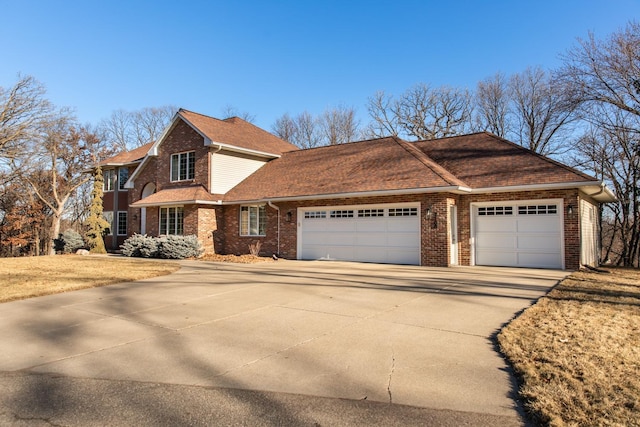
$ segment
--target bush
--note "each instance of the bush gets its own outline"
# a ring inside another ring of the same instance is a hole
[[[200,256],[203,251],[201,245],[196,236],[192,235],[188,236],[178,236],[172,235],[160,237],[152,237],[145,235],[135,234],[126,240],[121,247],[123,255],[131,257],[157,258],[172,259],[181,259]]]
[[[59,235],[57,239],[54,239],[54,248],[56,252],[60,252],[66,254],[73,253],[77,250],[85,247],[85,243],[81,235],[74,230],[70,229]]]
[[[195,235],[185,236],[180,236],[170,235],[168,236],[164,236],[158,239],[158,250],[160,258],[169,259],[181,259],[200,256],[203,251],[200,243]]]
[[[125,240],[121,248],[123,255],[131,257],[156,258],[158,257],[158,239],[150,236],[138,234],[134,234],[134,235]]]

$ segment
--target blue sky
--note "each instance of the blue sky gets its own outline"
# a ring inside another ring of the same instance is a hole
[[[417,83],[474,88],[478,81],[499,71],[508,75],[536,65],[551,69],[560,63],[559,55],[575,44],[577,37],[586,37],[590,30],[600,39],[640,17],[640,0],[434,1],[348,1],[186,1],[0,0],[0,41],[0,86],[11,86],[19,73],[33,76],[47,87],[49,99],[57,105],[72,107],[81,121],[95,124],[118,109],[132,110],[170,104],[217,117],[228,104],[256,116],[256,124],[269,130],[276,118],[287,112],[293,115],[306,110],[316,115],[337,104],[355,107],[366,122],[366,99],[380,89],[397,95]]]

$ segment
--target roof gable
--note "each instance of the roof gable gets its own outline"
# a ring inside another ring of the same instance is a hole
[[[117,166],[133,164],[140,162],[145,156],[153,145],[153,141],[131,150],[122,152],[115,155],[100,162],[97,166],[108,166],[110,165]]]
[[[294,145],[289,143],[262,129],[242,119],[235,117],[222,120],[200,114],[182,109],[176,114],[189,124],[213,145],[218,145],[230,149],[240,149],[237,151],[245,151],[249,152],[270,154],[274,157],[280,156],[282,153],[299,149]]]

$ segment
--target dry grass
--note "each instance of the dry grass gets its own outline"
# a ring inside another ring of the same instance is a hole
[[[640,270],[624,269],[608,269],[601,272],[576,272],[563,281],[546,296],[503,329],[498,338],[502,350],[514,367],[521,380],[520,394],[528,411],[535,421],[543,425],[560,426],[640,426]]]
[[[269,257],[261,257],[249,254],[241,255],[229,255],[211,254],[207,254],[197,259],[203,261],[222,262],[241,263],[246,264],[253,263],[266,262],[270,262],[274,260]]]
[[[0,258],[0,302],[22,299],[80,289],[138,280],[173,273],[181,267],[176,263],[145,260],[129,258],[94,256],[58,255],[52,256],[9,258]]]

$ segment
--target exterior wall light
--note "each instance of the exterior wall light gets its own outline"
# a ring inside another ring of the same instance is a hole
[[[567,211],[568,215],[572,215],[573,213],[573,205],[571,204],[570,203],[567,207]]]
[[[290,211],[289,210],[286,214],[286,221],[290,223],[292,220],[292,212]]]

